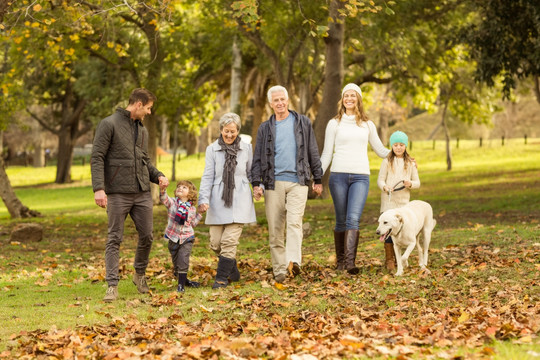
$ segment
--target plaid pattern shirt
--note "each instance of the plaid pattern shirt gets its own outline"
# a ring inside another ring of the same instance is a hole
[[[168,222],[164,236],[168,240],[181,244],[190,238],[194,237],[194,232],[193,228],[197,226],[202,218],[202,215],[196,212],[195,206],[191,206],[188,211],[188,215],[184,225],[181,225],[175,221],[175,216],[177,211],[178,203],[177,199],[169,197],[166,192],[165,193],[160,194],[160,201],[168,208]]]

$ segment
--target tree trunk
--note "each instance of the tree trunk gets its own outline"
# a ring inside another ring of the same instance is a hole
[[[446,153],[447,171],[450,171],[452,168],[452,159],[450,142],[450,138],[448,128],[446,122],[446,116],[449,102],[452,95],[453,89],[453,84],[445,101],[441,119],[441,124],[443,128],[445,136],[446,142]]]
[[[199,137],[194,135],[194,134],[187,132],[183,135],[183,144],[185,144],[187,155],[193,155],[197,153],[198,152],[199,144]]]
[[[59,140],[57,170],[55,183],[62,184],[71,182],[71,167],[72,165],[74,145],[77,139],[88,130],[80,130],[79,128],[81,115],[86,105],[86,101],[77,99],[73,104],[74,95],[72,91],[70,80],[68,81],[65,98],[62,104],[62,120],[60,128],[57,133]]]
[[[339,10],[344,7],[344,2],[337,0],[332,0],[330,6],[329,15],[334,20],[329,23],[328,37],[325,38],[326,48],[326,59],[322,100],[314,125],[314,130],[320,153],[324,145],[325,132],[328,121],[336,115],[336,107],[341,97],[341,89],[344,75],[343,62],[343,44],[345,25],[343,21],[343,16],[339,14]],[[323,181],[323,185],[324,189],[328,189],[329,171],[326,171]],[[324,191],[322,197],[327,198],[330,191]]]
[[[232,47],[232,56],[233,56],[231,72],[230,97],[230,111],[236,113],[242,117],[240,113],[240,97],[242,81],[241,76],[242,56],[238,42],[239,42],[237,37],[235,37]]]
[[[387,143],[387,139],[389,139],[388,134],[389,130],[387,113],[384,109],[381,109],[379,113],[379,120],[378,133],[379,137],[383,143],[383,144],[388,145]]]
[[[540,105],[540,77],[538,76],[534,76],[534,86],[533,90],[537,101]]]
[[[263,118],[265,115],[265,108],[267,101],[267,96],[266,92],[269,79],[262,74],[258,73],[256,76],[256,84],[253,90],[253,106],[252,110],[253,114],[252,129],[252,145],[254,150],[256,144],[258,128],[263,121],[267,120]]]
[[[0,157],[0,195],[9,213],[12,218],[25,218],[41,216],[42,215],[38,212],[30,209],[22,204],[15,194],[11,185],[9,179],[5,170],[4,163],[2,157]]]
[[[58,150],[58,162],[55,182],[60,184],[70,182],[71,178],[70,174],[73,151],[74,144],[78,138],[90,130],[91,124],[87,121],[81,129],[80,127],[81,119],[81,115],[86,106],[86,101],[77,97],[73,91],[71,82],[69,79],[66,83],[65,92],[61,106],[61,115],[60,124],[51,125],[50,122],[47,122],[27,108],[27,112],[47,130],[57,135],[59,139]]]
[[[176,158],[178,147],[178,127],[179,119],[181,112],[181,108],[179,107],[178,106],[175,116],[173,120],[174,124],[173,131],[173,149],[172,166],[172,170],[171,181],[176,181]]]
[[[5,14],[6,14],[9,7],[12,3],[11,1],[7,1],[3,0],[4,1],[0,1],[0,22],[2,22]]]
[[[301,82],[298,86],[298,91],[297,91],[299,99],[298,112],[302,114],[307,114],[309,110],[313,104],[313,97],[310,78],[309,80]]]
[[[161,130],[160,145],[162,149],[166,151],[170,149],[170,134],[168,126],[167,118],[163,116],[160,119]]]
[[[447,126],[445,120],[443,120],[443,126],[445,135],[446,143],[446,157],[447,167],[447,171],[451,171],[452,169],[452,156],[451,151],[450,138]]]
[[[141,3],[137,9],[137,14],[141,21],[132,17],[124,15],[120,15],[125,19],[137,25],[145,35],[148,42],[149,57],[151,60],[147,67],[146,77],[139,86],[143,86],[150,91],[155,94],[160,87],[160,79],[164,60],[166,56],[166,52],[162,45],[160,32],[157,27],[158,26],[155,20],[155,14],[143,3]],[[154,166],[159,169],[157,165],[158,129],[157,125],[158,119],[153,110],[151,115],[145,117],[144,125],[147,129],[149,137],[148,142],[148,154],[151,161]],[[159,204],[159,187],[155,184],[151,183],[151,191],[154,204]],[[154,107],[156,110],[159,106],[159,97]]]
[[[59,139],[59,143],[57,161],[57,167],[56,178],[55,183],[62,184],[71,182],[71,168],[73,156],[73,142],[69,133],[68,134],[69,128],[63,128],[58,135]]]
[[[388,134],[389,130],[388,120],[389,118],[389,112],[385,108],[385,104],[387,104],[387,100],[390,90],[390,86],[386,86],[386,89],[381,101],[381,107],[379,113],[378,135],[382,142],[386,145],[389,138]]]
[[[41,139],[39,139],[39,141],[34,144],[33,159],[33,166],[36,167],[44,167],[45,165],[45,153]]]

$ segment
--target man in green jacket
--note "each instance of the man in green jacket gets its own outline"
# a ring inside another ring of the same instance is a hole
[[[141,123],[144,117],[150,113],[156,98],[151,92],[145,89],[134,89],[130,96],[128,105],[125,109],[117,108],[115,113],[104,119],[98,125],[94,139],[91,162],[92,183],[96,205],[107,209],[108,219],[108,236],[105,252],[106,278],[108,286],[104,301],[111,302],[118,298],[119,266],[119,249],[123,238],[124,222],[128,214],[132,217],[139,236],[134,262],[135,273],[132,280],[140,293],[147,293],[149,289],[146,280],[145,273],[153,240],[153,202],[150,190],[150,182],[158,184],[161,189],[168,187],[169,181],[161,172],[152,165],[148,155],[148,132]]]

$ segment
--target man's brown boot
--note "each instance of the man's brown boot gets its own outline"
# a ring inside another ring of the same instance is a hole
[[[139,293],[148,293],[149,291],[149,287],[148,287],[145,274],[139,274],[135,273],[133,276],[133,282],[136,286]]]
[[[118,291],[117,286],[108,286],[108,288],[105,296],[103,299],[104,302],[112,302],[116,300],[118,296]]]

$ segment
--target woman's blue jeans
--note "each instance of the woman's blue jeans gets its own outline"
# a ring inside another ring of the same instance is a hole
[[[337,173],[331,172],[329,180],[329,186],[334,205],[336,220],[335,231],[340,232],[348,230],[359,230],[359,223],[366,201],[369,189],[370,180],[369,175],[344,173]]]

